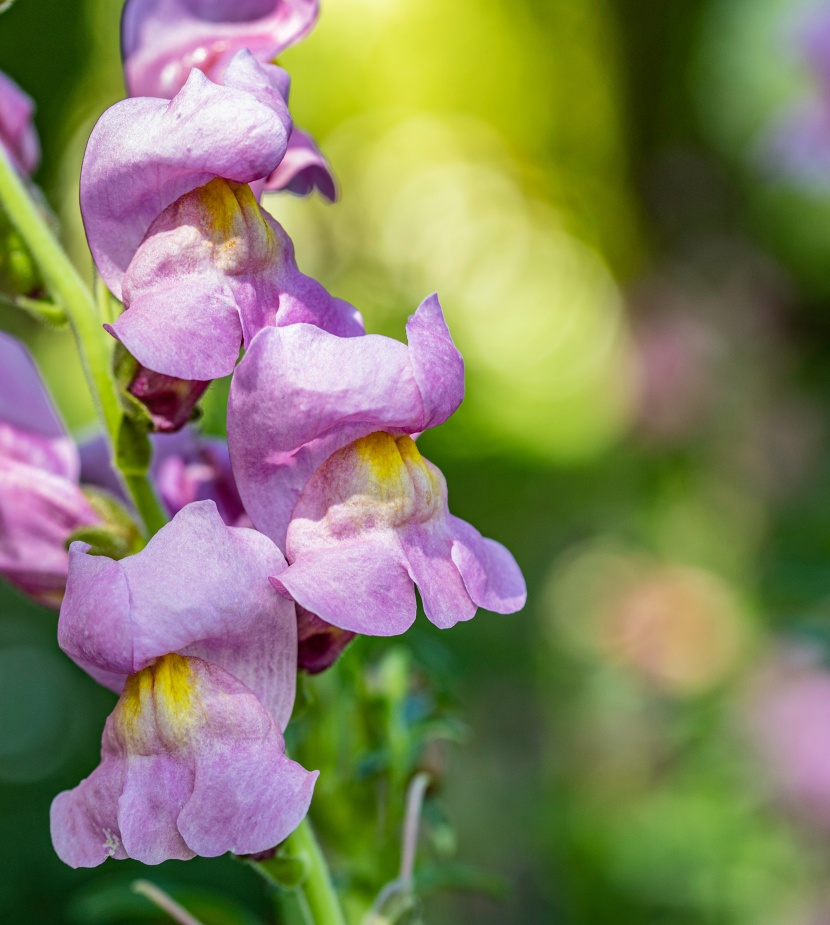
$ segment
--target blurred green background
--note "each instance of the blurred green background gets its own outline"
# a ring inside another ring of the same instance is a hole
[[[343,188],[338,205],[276,196],[266,203],[295,239],[300,267],[361,309],[369,329],[402,338],[405,316],[436,289],[468,368],[468,397],[457,415],[420,445],[447,476],[453,512],[511,547],[529,579],[529,604],[517,617],[487,615],[442,634],[423,621],[402,641],[356,643],[333,673],[308,685],[309,708],[293,733],[296,753],[324,771],[313,813],[357,910],[395,869],[395,841],[371,804],[383,776],[394,822],[408,771],[428,764],[437,781],[426,811],[422,863],[425,921],[433,925],[473,923],[828,925],[830,919],[830,529],[830,190],[772,175],[758,154],[781,113],[819,90],[793,39],[801,4],[787,0],[324,0],[321,23],[309,39],[281,59],[292,75],[295,121],[317,134]],[[0,922],[79,924],[164,921],[128,885],[144,874],[170,889],[209,924],[265,921],[272,913],[264,884],[234,860],[172,862],[152,872],[128,861],[73,873],[53,856],[48,833],[48,803],[95,767],[103,721],[114,701],[56,650],[55,619],[3,587],[0,591]],[[45,160],[37,179],[61,222],[67,245],[86,274],[92,270],[77,212],[77,179],[86,136],[101,110],[121,97],[117,0],[19,0],[0,20],[0,65],[36,99]],[[70,342],[0,307],[0,324],[31,342],[68,422],[79,433],[94,423]],[[222,433],[226,383],[210,391],[204,427]],[[395,772],[394,735],[408,755]]]

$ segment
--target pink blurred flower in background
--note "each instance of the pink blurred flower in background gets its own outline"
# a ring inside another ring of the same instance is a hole
[[[803,821],[822,830],[830,830],[830,671],[820,662],[817,651],[792,646],[782,650],[756,672],[748,697],[744,718],[752,742],[761,760],[761,769],[777,798]]]
[[[47,606],[58,607],[64,592],[68,565],[67,542],[75,531],[101,523],[102,516],[79,485],[80,461],[77,448],[59,417],[28,351],[12,337],[0,332],[0,574],[21,591]]]
[[[37,168],[40,158],[40,147],[38,137],[33,124],[34,104],[30,97],[20,89],[17,84],[0,71],[0,144],[21,172],[29,175]]]

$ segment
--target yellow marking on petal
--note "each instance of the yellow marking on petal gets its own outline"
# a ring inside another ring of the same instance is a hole
[[[277,245],[275,238],[249,185],[218,178],[186,195],[181,201],[197,209],[204,238],[213,251],[213,258],[218,268],[227,273],[231,273],[257,269],[272,259]]]
[[[377,432],[354,442],[353,447],[359,458],[371,473],[371,477],[381,483],[387,483],[400,480],[405,473],[404,463],[395,438],[384,432]],[[416,448],[415,453],[420,456]]]
[[[155,744],[160,737],[167,745],[186,745],[194,728],[202,722],[202,710],[189,658],[169,653],[142,670],[128,677],[116,711],[116,720],[128,750],[138,752],[155,750]]]
[[[350,518],[359,518],[366,526],[379,525],[399,526],[409,522],[424,522],[439,512],[442,502],[442,483],[437,472],[421,455],[414,441],[408,436],[394,437],[386,432],[376,432],[353,443],[344,449],[335,464],[342,472],[339,481],[346,494]]]

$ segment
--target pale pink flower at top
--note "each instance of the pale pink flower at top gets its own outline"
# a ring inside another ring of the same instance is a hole
[[[307,35],[319,15],[319,0],[127,0],[122,19],[122,50],[126,83],[131,96],[173,98],[184,85],[193,67],[198,68],[214,81],[220,82],[225,69],[236,52],[246,47],[261,63],[273,63],[281,52]],[[336,189],[329,165],[309,135],[295,128],[289,139],[287,153],[280,166],[265,182],[265,189],[287,190],[305,196],[316,188],[329,200],[336,199]]]
[[[226,68],[223,85],[216,84],[195,68],[174,100],[139,98],[122,101],[109,109],[98,122],[88,144],[81,176],[81,206],[90,247],[103,279],[127,309],[109,328],[143,368],[177,379],[203,382],[232,373],[240,351],[262,327],[299,322],[314,323],[344,336],[363,332],[361,320],[351,305],[331,297],[321,285],[298,271],[291,241],[281,227],[259,207],[250,184],[267,178],[284,158],[291,122],[285,103],[287,76],[279,67],[259,64],[247,51],[239,51]]]

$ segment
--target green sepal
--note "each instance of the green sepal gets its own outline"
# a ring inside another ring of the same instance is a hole
[[[299,889],[308,880],[309,870],[309,863],[306,857],[288,854],[282,847],[272,858],[260,860],[248,859],[248,863],[263,877],[271,884],[283,890],[293,891]]]
[[[145,475],[149,470],[152,458],[152,446],[149,439],[149,430],[146,424],[126,414],[122,417],[118,430],[115,448],[115,459],[116,465],[121,472],[127,475]]]
[[[0,305],[4,304],[14,309],[19,309],[25,312],[34,319],[55,328],[62,327],[68,324],[68,319],[63,309],[59,306],[47,300],[31,298],[26,296],[16,296],[0,291]]]
[[[85,487],[83,493],[90,504],[101,519],[101,523],[81,528],[70,535],[67,541],[67,548],[72,542],[79,541],[87,543],[91,546],[88,554],[108,557],[117,560],[139,552],[145,544],[144,538],[134,520],[115,498],[103,491]]]
[[[152,421],[144,404],[129,391],[139,367],[138,361],[120,343],[116,343],[113,355],[113,371],[121,404],[127,416],[146,427],[148,433],[152,428]]]
[[[152,457],[152,447],[149,440],[149,435],[154,428],[146,407],[128,391],[138,369],[138,363],[119,342],[115,348],[113,356],[113,367],[119,399],[124,413],[118,429],[115,446],[115,461],[120,471],[128,475],[144,475],[148,472]]]

